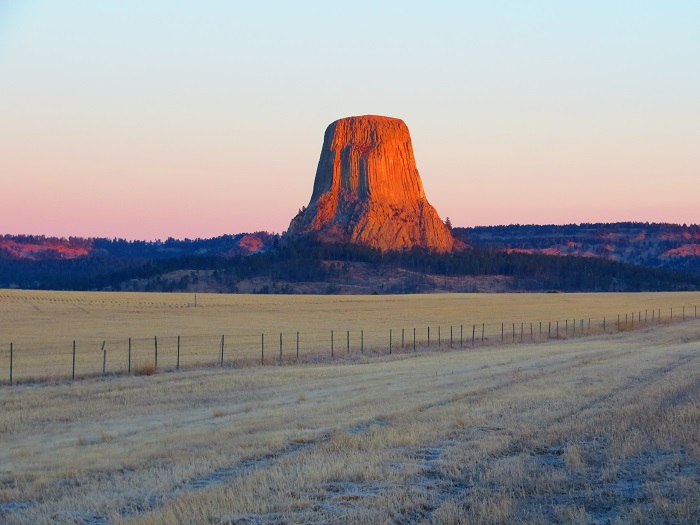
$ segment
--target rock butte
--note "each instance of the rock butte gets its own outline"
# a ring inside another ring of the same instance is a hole
[[[340,119],[329,125],[326,132],[309,205],[290,222],[288,235],[312,234],[322,241],[356,243],[386,250],[401,250],[417,246],[440,252],[452,251],[456,243],[435,209],[427,200],[415,162],[409,131],[403,120],[388,117],[368,115]]]

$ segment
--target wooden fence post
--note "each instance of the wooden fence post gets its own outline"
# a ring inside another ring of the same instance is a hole
[[[279,356],[280,362],[282,359],[282,351],[283,347],[282,338],[282,333],[280,333],[279,336],[279,351],[280,351]]]
[[[332,329],[331,332],[331,357],[334,357],[334,333]]]
[[[428,326],[427,331],[427,346],[430,347],[430,326]]]
[[[264,333],[262,333],[261,336],[261,365],[264,365]]]
[[[460,347],[463,347],[463,326],[464,325],[460,324]]]
[[[131,339],[129,336],[128,341],[128,375],[132,374],[131,373]]]
[[[154,336],[154,337],[155,360],[154,365],[157,370],[158,363],[157,365],[158,357],[158,351],[157,336]]]
[[[299,356],[299,331],[297,331],[296,334],[296,357],[298,360]]]
[[[416,352],[416,329],[414,326],[413,331],[413,351]]]
[[[401,338],[402,343],[401,344],[401,348],[404,349],[405,347],[405,340],[404,336],[405,336],[404,332],[404,328],[402,328],[401,336],[402,340]]]
[[[441,327],[439,324],[438,329],[438,348],[442,347],[441,346]]]
[[[485,327],[485,323],[482,323],[482,326],[481,341],[483,345],[484,339]]]
[[[76,343],[74,339],[73,342],[72,361],[72,380],[76,379],[75,378],[75,372],[76,352]]]
[[[364,339],[363,330],[361,330],[361,352],[363,355],[364,351]]]
[[[221,342],[221,351],[220,362],[220,366],[223,367],[224,363],[224,353],[225,341],[225,337],[226,336],[222,335]]]
[[[179,372],[180,364],[180,337],[178,334],[177,339],[177,353],[176,370],[178,370]]]
[[[14,343],[10,342],[10,363],[9,376],[10,386],[14,385],[13,384],[13,344]]]
[[[348,329],[347,334],[347,353],[351,352],[350,351],[350,333]]]
[[[105,347],[106,341],[103,340],[102,348],[103,356],[103,360],[102,375],[104,376],[106,373],[106,351]]]
[[[504,323],[502,323],[502,344],[504,341]]]
[[[475,345],[475,325],[473,325],[472,338],[472,347],[476,346]]]
[[[391,356],[392,352],[392,329],[390,329],[389,338],[389,353]]]

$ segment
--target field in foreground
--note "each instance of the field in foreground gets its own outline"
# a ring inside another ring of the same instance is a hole
[[[317,523],[700,523],[700,321],[690,322],[604,336],[470,350],[387,357],[351,364],[257,367],[240,370],[196,370],[182,373],[0,388],[0,520],[4,523],[132,523],[155,524],[190,523],[256,524]]]

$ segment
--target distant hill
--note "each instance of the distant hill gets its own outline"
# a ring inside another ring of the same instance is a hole
[[[450,253],[436,253],[419,248],[398,252],[383,252],[379,249],[359,245],[322,243],[311,238],[291,238],[263,232],[225,236],[209,239],[155,241],[151,242],[101,239],[59,239],[36,236],[5,236],[0,239],[0,288],[79,290],[220,292],[233,293],[410,293],[443,292],[572,291],[664,291],[700,289],[700,275],[617,261],[612,257],[551,255],[553,246],[567,247],[589,250],[591,243],[577,240],[585,237],[573,227],[514,227],[488,229],[491,245],[481,238],[482,229],[453,229],[455,235],[472,245],[468,249]],[[620,234],[610,246],[621,253],[629,254],[623,247],[625,236]],[[671,255],[668,260],[693,261],[693,256]],[[514,233],[510,238],[520,240],[512,245],[505,242],[505,233]],[[568,234],[552,234],[558,228],[569,228]],[[685,244],[675,244],[667,250],[676,250]],[[525,234],[530,231],[540,232],[540,236]],[[590,232],[586,238],[599,238]]]
[[[669,269],[700,274],[700,225],[684,225],[657,223],[624,222],[571,225],[517,225],[462,228],[454,228],[452,233],[472,245],[492,248],[509,252],[566,256],[593,257],[644,266]]]

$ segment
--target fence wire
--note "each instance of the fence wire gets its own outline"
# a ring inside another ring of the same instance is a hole
[[[544,342],[551,340],[585,337],[642,328],[657,324],[668,324],[697,318],[697,305],[663,309],[647,309],[601,317],[527,321],[480,322],[468,321],[458,324],[435,324],[420,326],[388,326],[382,329],[364,330],[292,331],[205,335],[156,335],[147,338],[91,339],[55,341],[0,341],[0,385],[31,382],[40,382],[110,375],[148,375],[158,372],[208,367],[238,367],[309,362],[366,354],[367,356],[462,349],[499,345]]]

